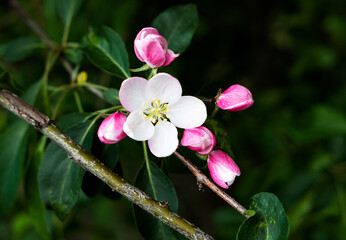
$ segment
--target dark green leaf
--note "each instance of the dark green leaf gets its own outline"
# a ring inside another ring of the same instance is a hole
[[[287,239],[289,230],[289,224],[287,216],[280,201],[274,194],[270,193],[258,193],[252,197],[252,201],[249,208],[257,213],[255,215],[245,220],[239,228],[237,236],[237,240],[246,240],[250,239],[265,240],[283,240]]]
[[[2,214],[9,210],[12,206],[16,197],[20,179],[22,174],[27,142],[27,132],[29,125],[23,121],[19,120],[8,128],[3,135],[0,140],[0,183],[0,214]]]
[[[150,171],[149,174],[146,165],[143,165],[139,173],[134,184],[153,198],[158,201],[167,201],[170,209],[176,212],[178,209],[178,201],[174,187],[167,176],[155,164],[150,162],[149,166]],[[178,233],[156,218],[139,208],[140,207],[134,206],[134,212],[136,220],[136,223],[142,235],[147,239],[158,240],[167,239],[183,239],[183,236]]]
[[[25,92],[26,93],[22,96],[22,100],[32,106],[34,106],[37,99],[42,86],[42,81],[39,81],[35,83]]]
[[[40,141],[31,160],[30,164],[27,170],[25,185],[25,193],[31,219],[35,227],[38,234],[44,239],[51,239],[47,229],[45,215],[45,207],[40,197],[38,182],[38,171],[43,155],[47,138],[43,136]]]
[[[54,41],[60,41],[62,34],[61,22],[59,17],[58,10],[59,7],[57,5],[59,0],[46,0],[42,2],[42,14],[43,12],[45,30],[48,36]]]
[[[195,4],[188,4],[186,5],[181,5],[172,7],[160,14],[154,21],[152,25],[158,30],[160,34],[166,38],[168,42],[168,48],[172,50],[176,53],[180,53],[184,52],[189,45],[196,29],[198,25],[198,13]]]
[[[22,60],[29,56],[38,46],[38,41],[34,39],[27,37],[21,37],[9,43],[4,52],[4,55],[2,56],[6,61],[11,62]]]
[[[85,36],[81,44],[81,48],[87,56],[90,61],[96,66],[103,70],[120,78],[127,78],[130,76],[128,55],[124,44],[119,34],[110,28],[105,26],[101,28],[97,29],[91,29],[87,36]]]
[[[64,22],[65,24],[69,22],[71,22],[72,19],[74,14],[77,12],[83,0],[57,0],[56,3],[57,8],[59,16]]]
[[[113,170],[118,162],[119,156],[118,157],[119,152],[119,148],[118,144],[105,144],[101,142],[98,138],[94,138],[91,153],[109,168]],[[87,172],[84,178],[82,187],[84,192],[87,196],[91,197],[102,191],[107,189],[111,190],[105,183],[96,177],[92,173]],[[118,196],[118,194],[113,191],[111,195]]]
[[[28,135],[27,133],[30,125],[20,119],[16,118],[14,123],[6,130],[0,139],[0,183],[0,214],[4,213],[10,209],[14,203],[18,188],[20,179],[22,175],[23,169],[23,165],[26,151],[27,147]],[[27,91],[22,98],[26,102],[31,105],[33,105],[37,97],[41,84],[37,83],[30,87]]]
[[[4,70],[0,67],[0,88],[2,88],[10,91],[15,93],[20,92],[20,89],[19,85],[12,76],[11,74]]]
[[[78,196],[80,192],[82,180],[85,172],[80,166],[67,157],[66,152],[53,142],[51,142],[46,149],[39,171],[39,184],[41,197],[44,203],[53,209],[59,218],[63,219],[74,205],[78,199]],[[66,133],[74,140],[84,147],[88,152],[91,149],[93,124],[90,120],[85,122],[80,122],[74,125],[71,121],[70,127],[66,129]]]
[[[119,91],[116,89],[109,89],[103,92],[103,98],[109,103],[113,105],[115,105],[120,104],[119,97]]]
[[[64,49],[64,56],[70,61],[76,64],[80,64],[83,59],[83,54],[79,47],[68,47]]]
[[[71,113],[63,116],[59,119],[58,123],[57,123],[60,128],[63,129],[67,129],[76,124],[80,122],[83,122],[89,114],[76,112],[75,113]]]

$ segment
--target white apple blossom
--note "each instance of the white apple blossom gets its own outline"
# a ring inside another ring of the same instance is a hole
[[[120,101],[123,107],[130,112],[123,127],[124,132],[130,137],[136,140],[141,141],[148,140],[149,149],[156,157],[165,157],[170,155],[175,151],[178,146],[177,128],[175,127],[186,129],[194,128],[202,125],[207,117],[206,107],[200,99],[192,96],[182,96],[182,89],[179,81],[172,76],[166,73],[159,73],[152,77],[149,81],[140,77],[132,77],[123,81],[119,91],[119,95]]]

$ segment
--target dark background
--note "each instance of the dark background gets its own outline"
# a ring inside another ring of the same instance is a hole
[[[225,89],[236,82],[251,89],[255,103],[250,109],[240,112],[219,111],[216,117],[222,122],[230,138],[236,161],[242,172],[227,192],[245,206],[249,205],[251,196],[259,192],[271,192],[279,197],[288,215],[290,223],[290,239],[343,239],[346,233],[345,157],[346,113],[346,69],[345,65],[346,37],[346,3],[342,0],[214,1],[196,1],[200,22],[189,48],[167,68],[161,70],[170,72],[181,81],[185,95],[195,95],[213,98],[219,88]],[[141,66],[133,51],[133,41],[138,31],[149,25],[158,14],[171,6],[189,2],[185,1],[142,1],[138,0],[118,1],[107,0],[101,1],[89,0],[84,3],[71,25],[70,41],[79,42],[90,26],[109,25],[122,36],[129,52],[131,67]],[[124,199],[112,202],[102,196],[80,202],[65,222],[55,221],[57,239],[141,239],[132,219],[131,204]],[[176,170],[169,174],[177,190],[181,215],[218,239],[235,239],[236,231],[243,220],[242,216],[206,188],[199,192],[193,175],[185,170]],[[21,196],[7,219],[0,220],[0,236],[10,236],[14,239],[30,239],[32,228],[23,196]],[[31,59],[13,63],[0,62],[8,68],[25,89],[39,78],[44,68],[44,53],[34,54]],[[0,45],[20,36],[36,36],[4,3],[0,10]],[[42,25],[52,38],[59,41],[63,28],[47,12],[45,1],[20,1],[31,16]],[[125,178],[132,182],[141,162],[133,152],[141,151],[141,147],[126,139],[121,144],[122,153],[120,160]],[[120,87],[121,80],[102,74],[85,59],[80,69],[88,72],[90,82],[106,83],[115,87]],[[66,76],[59,64],[54,70],[54,80],[63,82]],[[1,127],[5,127],[6,120],[1,120]],[[173,158],[169,161],[179,161]]]

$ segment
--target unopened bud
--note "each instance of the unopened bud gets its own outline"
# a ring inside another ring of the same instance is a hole
[[[216,140],[214,134],[207,128],[203,126],[202,126],[191,129],[186,129],[183,134],[183,136],[181,140],[181,146],[185,146],[194,151],[195,151],[200,154],[204,155],[210,153],[211,151],[214,147],[216,143]]]
[[[215,183],[219,185],[219,186],[223,188],[228,189],[230,185],[234,182],[235,177],[240,175],[241,174],[240,170],[237,165],[229,155],[228,155],[224,152],[220,150],[214,150],[216,151],[212,151],[209,155],[208,162],[208,168],[211,176]]]
[[[224,110],[233,111],[240,111],[249,108],[254,102],[251,92],[246,88],[238,84],[237,84],[230,86],[228,89],[221,93],[221,94],[216,101],[216,103],[218,107]]]
[[[100,140],[102,142],[106,144],[113,144],[118,142],[127,136],[125,132],[123,130],[123,126],[126,120],[126,116],[124,114],[120,113],[118,111],[113,114],[105,119],[104,119],[99,128],[97,133]]]

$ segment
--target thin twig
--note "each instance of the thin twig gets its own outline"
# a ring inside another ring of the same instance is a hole
[[[197,227],[192,224],[169,209],[167,205],[156,201],[139,189],[131,185],[104,165],[90,153],[84,149],[67,135],[58,127],[54,123],[50,118],[45,115],[24,102],[12,93],[6,90],[0,89],[0,105],[10,111],[35,127],[39,131],[45,135],[61,147],[73,161],[80,165],[81,167],[90,172],[110,186],[112,190],[116,191],[140,207],[185,236],[190,239],[197,240],[209,240],[213,239],[211,236],[205,233]]]
[[[25,10],[17,0],[9,0],[10,5],[14,11],[23,21],[25,23],[44,41],[46,41],[51,49],[55,49],[58,45],[50,38],[39,24],[29,16]],[[73,76],[73,68],[69,62],[62,56],[58,56],[65,70],[70,74],[71,80]]]
[[[49,38],[49,37],[38,23],[31,18],[29,16],[23,8],[19,2],[16,1],[18,0],[9,0],[10,5],[13,9],[18,15],[34,32],[43,40],[47,41],[50,47],[53,48],[57,45]]]
[[[215,185],[202,171],[193,164],[185,157],[176,151],[174,154],[196,177],[198,183],[202,183],[208,187],[225,201],[228,203],[240,213],[243,215],[247,218],[249,218],[249,216],[245,215],[244,212],[248,210],[245,208],[234,199],[231,197],[225,192]]]

